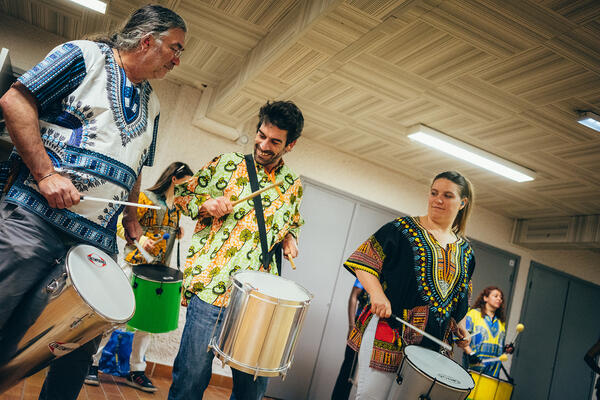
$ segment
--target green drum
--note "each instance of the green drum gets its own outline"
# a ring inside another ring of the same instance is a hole
[[[163,333],[177,329],[179,316],[181,291],[183,276],[182,272],[176,269],[170,268],[162,264],[141,264],[132,267],[132,285],[136,303],[135,314],[128,323],[132,327],[144,331],[154,333]]]

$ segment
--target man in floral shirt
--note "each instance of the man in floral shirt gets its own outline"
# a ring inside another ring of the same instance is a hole
[[[227,307],[229,299],[230,275],[239,270],[265,270],[277,275],[277,267],[274,261],[266,266],[261,266],[261,245],[253,202],[249,200],[233,207],[231,203],[252,193],[244,155],[239,153],[227,153],[215,158],[197,173],[187,183],[177,186],[175,204],[184,214],[198,220],[188,254],[184,275],[184,305],[188,306],[186,322],[178,354],[173,369],[173,383],[170,390],[169,399],[201,398],[211,378],[213,353],[206,351],[221,308]],[[254,159],[258,181],[261,188],[281,180],[282,184],[261,194],[264,213],[268,250],[282,242],[284,256],[290,259],[298,255],[297,240],[300,227],[303,223],[299,210],[302,193],[302,186],[299,178],[283,161],[282,156],[292,150],[303,128],[303,115],[293,102],[280,101],[266,104],[260,109],[254,151]],[[266,389],[268,378],[258,377],[233,369],[233,393],[236,399],[262,399]],[[220,331],[221,318],[215,331]]]

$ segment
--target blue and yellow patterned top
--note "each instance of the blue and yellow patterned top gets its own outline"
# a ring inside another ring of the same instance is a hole
[[[498,357],[502,354],[504,349],[506,332],[504,323],[494,316],[493,318],[487,315],[482,316],[480,309],[472,309],[467,313],[466,320],[466,328],[472,336],[470,346],[478,357],[483,360]],[[475,365],[469,364],[469,369],[497,378],[500,372],[501,361],[485,363]],[[468,362],[465,357],[464,363],[468,364]]]

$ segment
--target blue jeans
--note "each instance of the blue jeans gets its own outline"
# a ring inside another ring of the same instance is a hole
[[[185,400],[201,398],[209,383],[212,373],[212,363],[214,356],[213,352],[208,347],[213,331],[220,332],[226,309],[224,309],[220,319],[219,314],[220,308],[200,300],[197,296],[193,296],[188,305],[186,320],[178,353],[175,360],[173,370],[173,381],[168,396],[168,400]],[[254,376],[232,368],[233,382],[233,390],[230,400],[258,400],[262,399],[267,388],[268,378],[259,376],[255,381]],[[218,326],[214,328],[218,318]]]

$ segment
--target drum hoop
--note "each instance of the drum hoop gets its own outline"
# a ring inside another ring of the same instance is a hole
[[[296,303],[309,304],[314,297],[314,295],[301,285],[289,279],[279,276],[264,272],[253,270],[242,270],[234,273],[231,277],[232,283],[238,287],[239,289],[244,290],[244,288],[249,286],[252,287],[251,285],[243,285],[246,284],[235,277],[239,274],[247,273],[258,274],[262,274],[273,275],[278,279],[282,279],[295,285],[301,289],[308,297],[307,299],[303,300],[297,300],[279,299],[275,297],[261,292],[257,292],[264,296],[274,300],[272,301],[279,301],[274,304],[280,304],[281,301],[291,302]],[[237,282],[240,285],[236,285]]]
[[[140,267],[140,265],[136,264],[126,263],[131,266],[132,275],[144,281],[152,282],[169,284],[174,283],[178,283],[183,281],[183,276],[181,279],[175,280],[161,281],[149,278],[143,277],[135,273],[134,270],[135,267]],[[181,272],[175,268],[173,268],[169,267],[164,264],[159,264],[162,265],[166,268],[172,269],[176,271]]]
[[[127,318],[120,320],[115,319],[104,314],[91,305],[89,303],[86,298],[77,287],[74,283],[71,278],[71,267],[69,261],[69,256],[74,249],[78,248],[79,244],[70,248],[67,253],[65,257],[65,267],[68,277],[68,281],[77,294],[83,301],[88,308],[93,312],[97,314],[107,321],[115,323],[124,323],[128,321],[132,318],[135,313],[136,307],[135,300],[133,303],[133,310],[131,314]],[[119,269],[125,276],[125,273],[119,268]]]
[[[470,369],[468,369],[467,372],[472,373],[474,373],[480,376],[485,378],[499,381],[499,382],[511,384],[513,387],[514,385],[515,384],[510,382],[510,381],[503,379],[499,377],[498,378],[485,374],[481,372]]]
[[[215,341],[215,337],[212,337],[209,343],[209,347],[215,352],[218,353],[218,356],[223,357],[225,363],[232,362],[242,367],[253,371],[257,374],[261,372],[274,373],[283,373],[289,369],[291,365],[292,360],[288,361],[285,366],[280,367],[276,368],[258,368],[242,362],[236,360],[226,354],[220,349]]]
[[[472,377],[468,372],[468,371],[463,368],[455,361],[449,358],[448,359],[458,366],[462,370],[466,372],[470,380],[471,378],[472,387],[463,389],[451,386],[437,379],[437,377],[433,377],[431,376],[420,368],[413,362],[406,355],[403,348],[404,357],[410,364],[412,366],[420,373],[424,376],[427,377],[433,381],[438,383],[443,386],[449,389],[462,392],[471,390],[475,387],[475,383]],[[419,347],[421,346],[416,346]]]
[[[136,278],[146,282],[151,282],[163,284],[171,284],[180,283],[184,280],[183,279],[170,281],[161,281],[147,278],[136,274],[132,272],[132,275]]]
[[[284,307],[289,308],[304,308],[310,302],[305,300],[303,301],[297,301],[281,299],[268,295],[264,293],[260,292],[254,288],[247,292],[248,297],[252,297],[258,299],[267,303]],[[241,290],[244,290],[244,287],[242,287]]]

